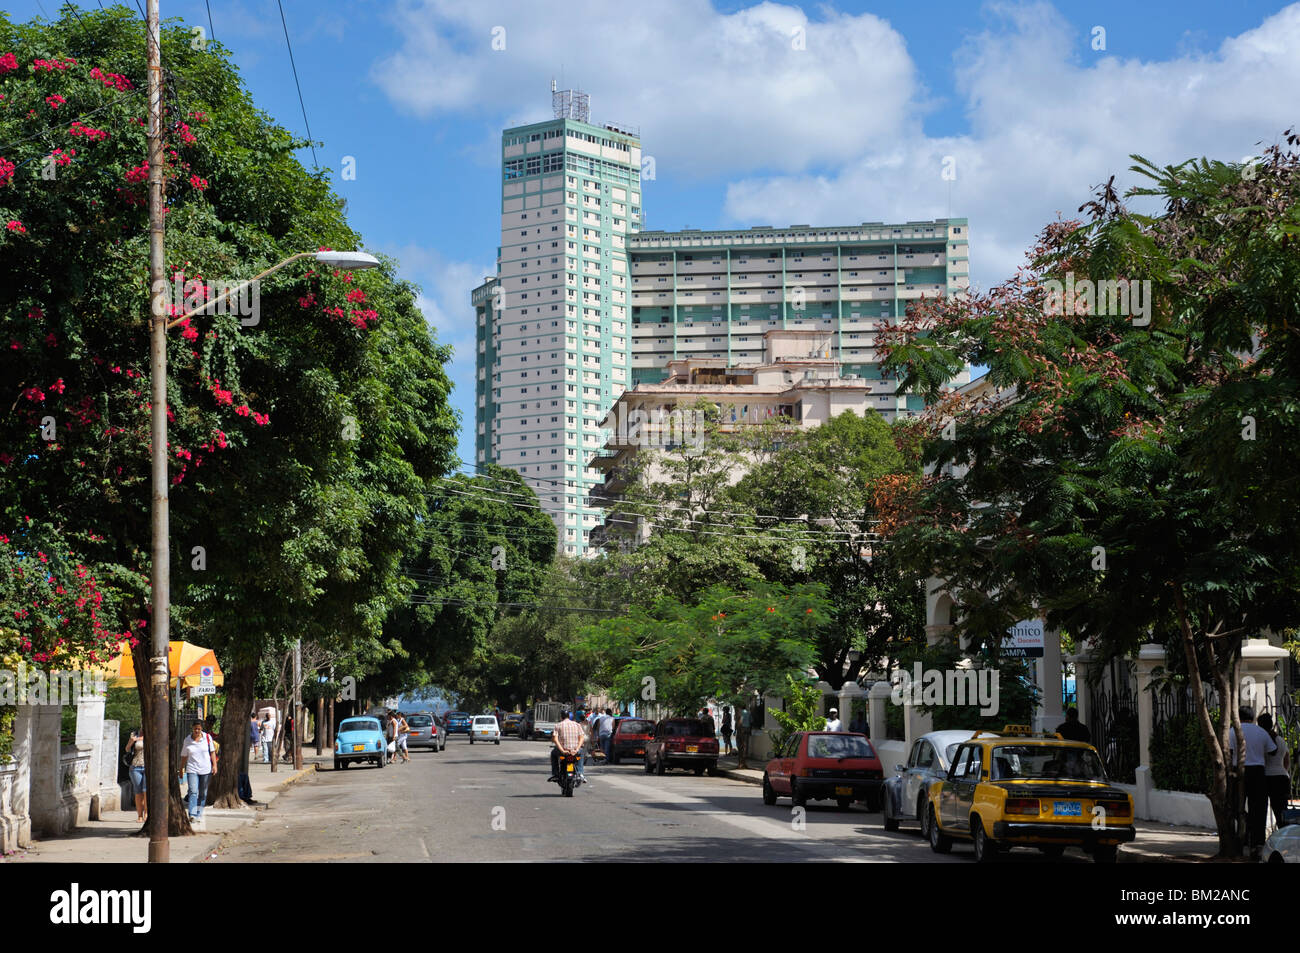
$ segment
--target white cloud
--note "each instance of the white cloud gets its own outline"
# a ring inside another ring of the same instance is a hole
[[[1091,51],[1087,30],[1074,30],[1051,6],[993,6],[1005,27],[970,38],[957,55],[957,86],[967,105],[970,133],[950,138],[913,137],[887,151],[873,151],[825,175],[756,176],[727,186],[726,216],[736,222],[853,224],[864,219],[898,221],[951,215],[970,218],[972,282],[985,288],[1011,275],[1039,230],[1059,213],[1068,219],[1111,174],[1124,189],[1143,180],[1128,170],[1133,152],[1164,165],[1203,155],[1238,162],[1297,122],[1293,91],[1300,88],[1300,5],[1287,8],[1246,33],[1223,42],[1215,55],[1186,55],[1166,61],[1125,60]],[[956,182],[940,178],[945,155],[956,160]]]
[[[816,162],[847,162],[872,142],[916,132],[923,91],[902,37],[879,17],[825,11],[813,22],[797,7],[766,2],[729,14],[718,13],[707,0],[662,0],[633,9],[597,0],[574,0],[558,10],[547,4],[517,2],[488,6],[456,0],[402,0],[390,17],[403,38],[399,49],[374,65],[371,77],[399,107],[420,116],[491,113],[509,121],[539,121],[550,117],[549,81],[563,65],[567,86],[579,86],[592,94],[592,119],[637,124],[661,177],[670,170],[697,175],[740,169],[801,170]],[[505,50],[492,50],[493,29],[503,27]]]

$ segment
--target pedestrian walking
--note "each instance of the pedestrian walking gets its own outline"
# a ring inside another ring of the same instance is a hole
[[[606,708],[596,723],[597,737],[605,759],[605,763],[609,765],[611,758],[611,746],[614,721],[611,708]]]
[[[731,741],[733,732],[732,717],[732,708],[729,706],[723,709],[721,728],[721,733],[725,748],[725,754],[729,756],[732,752],[732,743]]]
[[[187,784],[187,810],[191,818],[201,818],[205,807],[210,781],[218,761],[218,753],[215,741],[205,730],[203,722],[195,721],[192,726],[191,733],[181,748],[180,757],[184,765],[183,777]]]
[[[263,721],[261,732],[263,755],[263,763],[270,764],[272,760],[274,744],[276,740],[277,720],[272,714],[268,712]]]
[[[832,707],[829,711],[830,717],[826,724],[825,730],[831,732],[843,732],[843,724],[838,715],[838,709]]]
[[[410,758],[408,746],[408,737],[410,730],[409,724],[405,718],[399,713],[397,717],[398,721],[396,738],[397,742],[397,748],[403,763],[409,762]]]
[[[1289,747],[1285,737],[1276,731],[1272,714],[1264,713],[1258,717],[1258,726],[1264,730],[1276,747],[1273,753],[1265,756],[1265,780],[1267,796],[1273,813],[1274,823],[1277,827],[1282,826],[1283,813],[1287,807],[1290,791],[1290,756]]]
[[[126,746],[125,754],[129,759],[129,770],[138,822],[147,820],[147,795],[145,757],[145,737],[141,728],[132,732]]]
[[[746,706],[741,709],[739,725],[737,734],[738,744],[738,766],[743,769],[747,767],[747,760],[752,729],[752,716],[750,708]]]
[[[1254,710],[1248,706],[1241,706],[1239,710],[1244,747],[1244,783],[1247,819],[1247,837],[1252,859],[1258,860],[1262,850],[1268,805],[1268,791],[1266,779],[1266,758],[1278,752],[1278,746],[1264,729],[1254,723]],[[1236,748],[1236,732],[1229,732],[1229,747],[1232,763],[1237,765]]]
[[[387,750],[386,759],[386,763],[390,764],[394,761],[396,754],[397,720],[392,712],[388,712],[385,719],[385,738]]]
[[[259,723],[255,715],[250,717],[249,734],[250,759],[255,758],[261,746],[261,731]]]
[[[849,728],[850,732],[864,734],[868,734],[869,729],[867,723],[864,713],[858,711],[854,716]]]

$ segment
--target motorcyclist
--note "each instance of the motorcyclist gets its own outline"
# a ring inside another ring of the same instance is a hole
[[[572,720],[572,713],[566,713],[565,718],[556,724],[552,734],[551,766],[552,772],[549,781],[557,781],[559,777],[559,760],[561,753],[572,756],[578,756],[585,738],[582,729],[577,722]]]

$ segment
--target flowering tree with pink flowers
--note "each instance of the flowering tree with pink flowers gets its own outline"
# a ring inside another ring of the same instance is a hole
[[[409,588],[398,566],[432,480],[451,469],[456,420],[448,404],[447,349],[435,344],[415,303],[415,288],[394,278],[392,262],[363,274],[321,269],[305,260],[260,284],[254,310],[208,307],[168,332],[168,382],[173,634],[217,649],[225,670],[228,711],[250,706],[259,658],[295,638],[324,641],[364,659],[382,657],[381,623]],[[0,24],[0,223],[0,362],[0,572],[20,570],[23,583],[0,591],[4,624],[34,598],[38,610],[16,620],[34,658],[74,632],[79,653],[102,655],[100,626],[115,637],[137,637],[136,670],[144,670],[149,614],[150,469],[149,310],[144,38],[142,23],[119,9],[38,25]],[[361,248],[322,172],[307,173],[293,154],[303,144],[256,109],[229,64],[218,53],[192,50],[188,30],[164,28],[162,58],[176,79],[165,103],[166,250],[173,314],[180,316],[293,254],[327,248]],[[105,591],[90,623],[79,615],[78,565]],[[37,570],[38,550],[68,562],[51,576],[66,592],[51,592]],[[234,788],[236,759],[224,759],[216,789]],[[245,725],[231,718],[222,742],[238,751]]]

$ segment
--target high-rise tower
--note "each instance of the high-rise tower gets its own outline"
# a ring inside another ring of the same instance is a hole
[[[556,90],[552,81],[553,120],[504,130],[502,141],[501,244],[498,249],[497,273],[472,293],[477,321],[476,464],[494,462],[518,471],[534,489],[558,527],[560,553],[581,556],[603,515],[585,499],[603,476],[585,465],[605,439],[599,425],[612,403],[630,383],[630,287],[627,240],[641,225],[640,141],[638,132],[620,124],[590,122],[588,95],[575,90]]]

